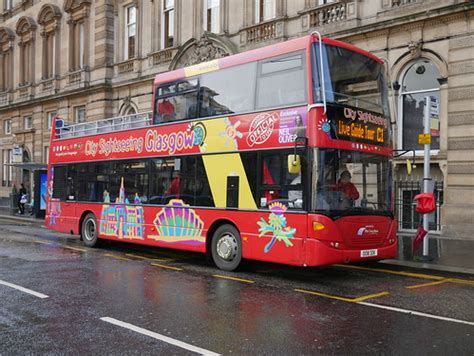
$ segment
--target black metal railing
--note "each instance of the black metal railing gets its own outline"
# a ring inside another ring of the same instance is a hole
[[[422,215],[416,212],[414,197],[422,191],[422,181],[398,181],[394,183],[395,193],[395,212],[398,222],[398,230],[401,232],[411,232],[416,230],[422,223]],[[429,215],[429,230],[432,231],[439,232],[441,229],[440,219],[441,207],[443,203],[443,181],[434,181],[434,193],[436,201],[436,209],[433,213]]]

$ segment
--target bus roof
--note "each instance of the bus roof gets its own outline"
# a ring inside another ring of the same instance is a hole
[[[229,56],[166,72],[156,75],[154,84],[157,85],[182,79],[196,75],[221,69],[264,59],[300,50],[304,50],[311,44],[318,41],[317,37],[313,35],[310,35],[298,38],[255,49]],[[382,63],[380,59],[371,53],[350,44],[329,38],[323,38],[323,43],[344,48],[361,54]]]

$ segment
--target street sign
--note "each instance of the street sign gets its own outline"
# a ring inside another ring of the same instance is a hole
[[[430,133],[426,134],[419,134],[418,137],[418,144],[422,145],[431,144],[431,137],[432,137]]]
[[[431,123],[430,132],[432,136],[439,136],[440,125],[439,116],[439,101],[436,97],[432,96],[431,95],[429,102],[429,114],[431,117]]]
[[[23,148],[18,146],[14,146],[12,150],[12,162],[10,163],[19,163],[23,162]]]

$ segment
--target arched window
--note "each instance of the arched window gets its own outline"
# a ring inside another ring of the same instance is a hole
[[[61,11],[55,5],[45,4],[41,9],[38,16],[38,23],[42,26],[41,33],[43,43],[42,44],[42,79],[48,79],[54,77],[57,73],[57,67],[59,51],[59,27],[61,15]]]
[[[8,91],[13,88],[13,47],[14,33],[10,29],[6,28],[0,28],[0,92]]]
[[[123,116],[133,115],[137,113],[137,111],[131,104],[130,106],[123,108]]]
[[[440,85],[438,81],[440,74],[436,66],[429,60],[424,58],[420,58],[410,64],[402,75],[402,85],[400,91],[401,119],[401,127],[399,127],[399,146],[403,149],[408,149],[423,150],[423,145],[418,145],[418,134],[423,133],[423,120],[425,101],[426,96],[436,97],[439,104],[440,92]],[[432,141],[431,146],[431,150],[438,150],[440,146],[439,139],[439,119],[433,119],[431,126]]]
[[[34,83],[34,61],[35,63],[34,45],[36,25],[33,19],[25,16],[20,18],[17,24],[16,32],[19,37],[18,43],[20,52],[19,67],[19,85],[22,86]]]
[[[133,101],[126,99],[120,108],[120,110],[119,112],[121,116],[135,115],[138,111],[137,112],[137,107]]]
[[[68,20],[67,21],[69,29],[69,71],[72,72],[84,69],[88,66],[89,46],[88,42],[89,34],[89,17],[91,1],[89,0],[66,0],[64,6],[64,11],[69,14]]]

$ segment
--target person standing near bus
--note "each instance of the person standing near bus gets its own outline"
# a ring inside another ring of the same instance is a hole
[[[27,202],[28,201],[27,196],[27,191],[24,185],[24,183],[21,183],[21,187],[19,191],[18,200],[19,213],[23,215],[24,215],[25,211],[25,205]]]

